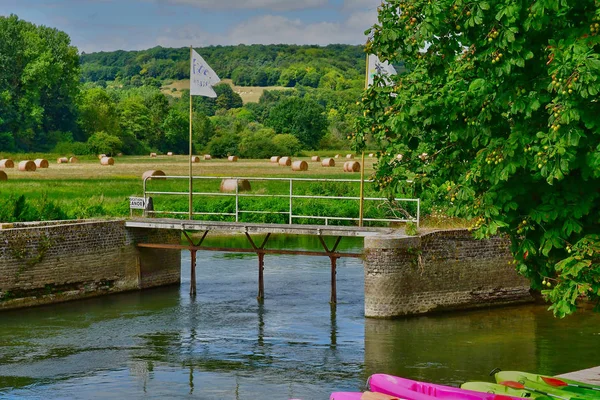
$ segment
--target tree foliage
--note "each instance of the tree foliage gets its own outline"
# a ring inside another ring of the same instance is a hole
[[[380,77],[365,93],[362,104],[364,115],[360,122],[355,145],[362,146],[366,135],[373,135],[382,148],[376,176],[379,187],[387,190],[408,179],[414,180],[419,195],[434,188],[443,188],[448,212],[472,220],[476,237],[482,237],[500,232],[510,235],[516,266],[551,302],[555,315],[562,316],[574,312],[579,299],[586,297],[598,302],[600,298],[600,131],[598,94],[600,90],[600,4],[594,0],[563,1],[555,0],[492,0],[473,2],[461,0],[394,0],[384,2],[379,9],[379,22],[371,30],[367,50],[389,61],[405,60],[407,72],[395,77],[388,87]],[[395,159],[396,154],[403,154],[402,161]]]
[[[264,45],[212,46],[203,48],[199,51],[221,78],[231,78],[236,85],[247,86],[270,86],[279,85],[292,87],[298,85],[317,87],[322,76],[332,72],[345,78],[348,83],[360,88],[365,64],[362,46],[340,45],[318,46],[282,45]],[[87,82],[112,81],[118,78],[127,84],[136,85],[148,84],[148,79],[189,79],[189,48],[168,48],[156,47],[151,49],[140,51],[120,51],[82,54],[81,59],[83,80]]]
[[[291,97],[283,100],[272,107],[266,122],[268,126],[272,127],[278,133],[288,133],[296,136],[303,145],[313,149],[317,147],[321,138],[325,135],[328,124],[324,113],[325,109],[313,100],[295,97]]]
[[[76,48],[70,45],[70,37],[63,32],[42,26],[37,26],[12,15],[8,17],[0,16],[0,132],[10,132],[13,136],[13,144],[20,150],[30,150],[36,148],[47,148],[56,144],[50,142],[47,133],[53,131],[69,131],[74,128],[75,98],[79,89],[79,61]]]

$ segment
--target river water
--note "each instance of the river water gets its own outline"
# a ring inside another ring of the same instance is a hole
[[[289,399],[327,399],[331,391],[361,389],[370,374],[380,372],[440,383],[456,385],[467,380],[490,380],[487,373],[496,367],[556,374],[600,365],[600,316],[586,311],[563,320],[555,320],[544,306],[535,305],[475,311],[389,321],[364,319],[363,314],[363,273],[361,260],[341,259],[338,265],[338,305],[333,311],[329,305],[329,259],[319,257],[285,256],[268,255],[265,259],[265,303],[257,304],[257,256],[198,252],[198,294],[194,299],[189,296],[189,252],[182,252],[182,286],[122,294],[44,307],[0,313],[0,398],[69,399],[108,398]],[[344,250],[359,250],[362,243],[345,239]],[[279,247],[294,248],[293,240],[280,238],[274,241]],[[315,250],[319,244],[302,237],[300,247]],[[231,245],[231,239],[215,239],[207,245]]]

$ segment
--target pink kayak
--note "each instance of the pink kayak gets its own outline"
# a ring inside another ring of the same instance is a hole
[[[517,400],[521,398],[472,391],[448,386],[416,381],[385,374],[374,374],[369,379],[368,385],[372,391],[400,397],[409,400],[430,400],[434,399],[455,400]]]

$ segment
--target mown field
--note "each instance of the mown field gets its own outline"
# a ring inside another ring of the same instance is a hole
[[[223,79],[222,81],[230,86],[235,93],[239,94],[242,99],[244,104],[252,102],[257,103],[265,90],[281,90],[292,89],[279,86],[257,87],[259,86],[240,86],[234,85],[231,79]],[[189,89],[189,79],[182,80],[176,80],[162,87],[161,90],[164,94],[179,98],[182,96],[182,90]]]
[[[45,155],[51,161],[49,169],[38,169],[34,172],[21,172],[16,169],[4,169],[9,179],[0,183],[0,220],[53,219],[58,217],[83,218],[110,216],[128,216],[130,212],[128,197],[143,195],[142,173],[149,170],[162,170],[169,176],[185,177],[181,179],[152,180],[148,182],[148,191],[176,192],[182,195],[152,195],[156,210],[181,212],[183,218],[188,209],[188,157],[183,155],[150,157],[146,156],[133,156],[115,157],[115,166],[102,166],[96,158],[88,157],[75,164],[56,164],[57,155]],[[299,172],[271,163],[267,160],[240,160],[236,163],[220,159],[193,163],[193,175],[199,177],[216,177],[220,179],[198,179],[194,181],[194,191],[215,194],[194,196],[194,211],[212,213],[235,213],[235,198],[221,195],[219,189],[223,177],[319,178],[360,180],[360,173],[343,173],[343,164],[346,160],[343,153],[335,167],[325,168],[318,162],[312,162],[309,157],[296,157],[309,163],[309,171]],[[283,214],[262,214],[240,213],[240,220],[251,222],[287,222],[289,207],[289,180],[277,181],[251,181],[252,190],[245,194],[257,194],[265,197],[244,197],[239,200],[238,209],[248,211],[276,211]],[[294,214],[301,215],[321,216],[325,215],[352,218],[358,215],[358,201],[348,200],[294,199]],[[359,196],[359,182],[294,182],[294,195],[343,196]],[[365,217],[378,218],[391,216],[390,211],[379,202],[366,202]],[[4,158],[9,157],[16,161],[43,157],[41,154],[17,155],[3,154]],[[374,159],[366,158],[365,179],[373,172]],[[366,184],[366,197],[381,197],[370,184]],[[314,223],[324,222],[316,219],[298,219],[293,222]],[[197,217],[231,221],[233,217]],[[24,196],[26,202],[24,206],[16,204],[20,196]],[[320,157],[331,156],[336,152],[319,152]],[[340,225],[352,223],[339,221]]]

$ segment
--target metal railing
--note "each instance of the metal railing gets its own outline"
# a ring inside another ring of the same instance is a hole
[[[193,197],[203,196],[212,197],[235,197],[235,212],[193,212],[192,215],[206,215],[235,217],[235,222],[239,222],[240,214],[279,214],[288,215],[288,223],[292,225],[295,219],[309,219],[324,220],[326,226],[331,221],[359,221],[360,217],[348,217],[309,215],[294,214],[294,199],[316,199],[331,200],[360,201],[360,197],[354,196],[299,195],[294,193],[294,182],[352,183],[360,184],[360,180],[353,179],[285,178],[237,177],[226,177],[194,176],[193,180],[236,180],[235,192],[192,192]],[[270,181],[289,182],[289,192],[285,194],[273,194],[247,193],[239,191],[239,181]],[[240,198],[284,198],[289,199],[289,211],[252,210],[244,210],[240,208]],[[363,221],[374,222],[414,222],[419,228],[420,214],[420,199],[412,199],[394,198],[394,202],[401,202],[416,203],[416,216],[409,215],[405,218],[363,218]],[[189,192],[151,191],[147,190],[147,180],[178,180],[189,180],[189,176],[159,176],[157,177],[146,177],[143,182],[143,195],[145,199],[153,195],[189,196]],[[162,210],[145,211],[145,214],[188,215],[188,211],[183,212]],[[389,202],[388,198],[364,197],[364,202]],[[364,183],[370,183],[374,180],[365,180]]]

